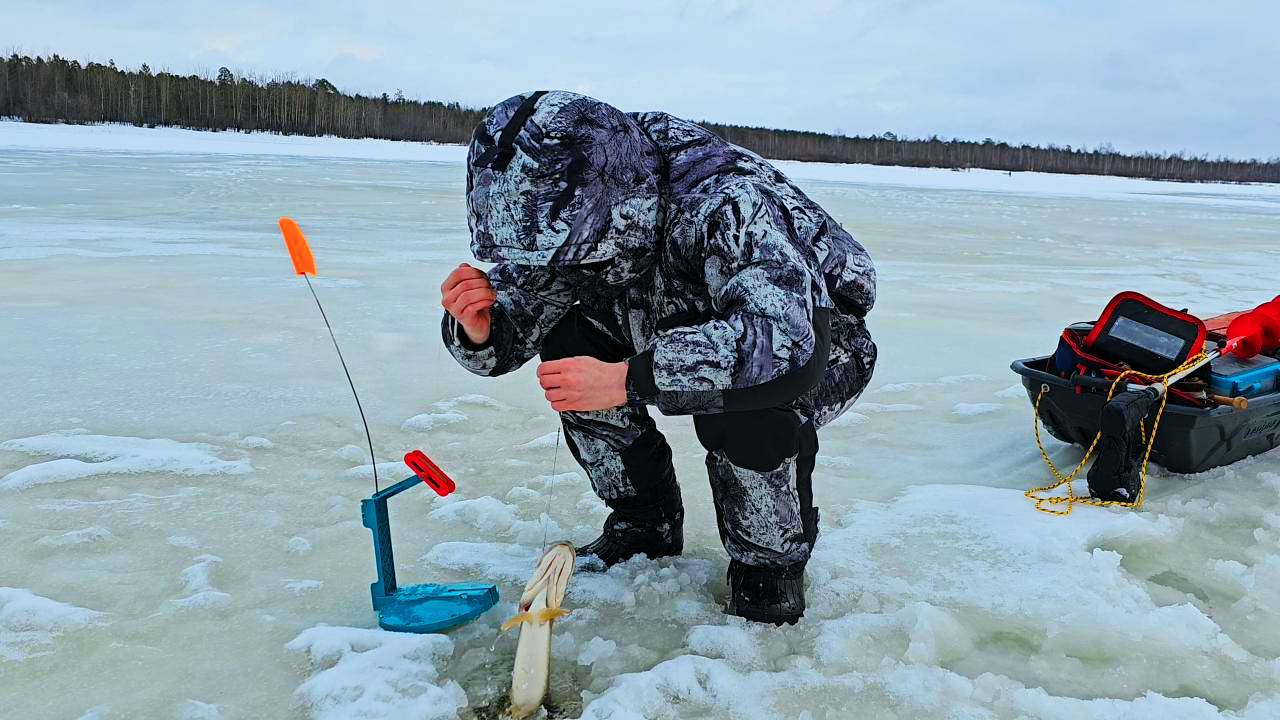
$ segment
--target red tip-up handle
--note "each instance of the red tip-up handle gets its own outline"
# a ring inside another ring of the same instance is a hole
[[[441,497],[447,496],[456,490],[456,483],[442,470],[421,450],[413,450],[405,455],[404,462],[418,477]]]

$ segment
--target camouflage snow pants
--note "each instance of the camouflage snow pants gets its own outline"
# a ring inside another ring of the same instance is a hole
[[[707,453],[706,462],[721,540],[731,558],[751,566],[780,567],[806,562],[817,536],[818,511],[813,504],[811,480],[818,448],[816,429],[840,415],[866,387],[875,361],[875,347],[860,322],[855,323],[860,335],[838,352],[839,336],[833,335],[832,357],[847,360],[830,366],[820,385],[788,405],[760,410],[692,416],[697,436]],[[679,506],[680,494],[673,467],[671,449],[644,406],[625,406],[602,411],[560,413],[568,447],[589,478],[596,494],[613,510],[643,511],[649,508]],[[574,307],[545,338],[541,353],[543,361],[583,355],[618,363],[635,353],[625,342],[611,336]]]

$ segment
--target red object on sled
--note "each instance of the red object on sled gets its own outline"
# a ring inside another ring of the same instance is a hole
[[[1263,353],[1271,353],[1280,348],[1280,295],[1276,298],[1236,317],[1229,324],[1226,334],[1229,339],[1224,353],[1232,354],[1241,359],[1248,359]]]
[[[404,462],[421,480],[435,491],[439,496],[444,497],[450,494],[456,490],[456,483],[421,450],[413,450],[405,455]]]
[[[1112,299],[1083,341],[1082,348],[1089,353],[1146,373],[1160,374],[1172,371],[1203,350],[1207,333],[1204,322],[1188,313],[1165,306],[1137,292],[1127,291],[1118,294]]]

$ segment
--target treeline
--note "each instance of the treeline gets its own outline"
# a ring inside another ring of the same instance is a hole
[[[374,97],[342,93],[325,79],[305,82],[287,78],[262,79],[236,75],[224,66],[214,78],[152,71],[146,64],[134,72],[117,68],[113,62],[83,64],[54,55],[47,59],[13,55],[0,61],[0,116],[18,117],[31,122],[60,122],[79,123],[120,122],[143,126],[172,126],[203,130],[265,131],[294,135],[330,135],[349,138],[374,138],[455,143],[467,142],[484,112],[457,104],[406,100],[403,95]]]
[[[32,58],[15,54],[0,60],[0,114],[35,122],[121,122],[144,126],[173,126],[205,130],[267,131],[286,134],[465,143],[485,111],[453,103],[407,100],[402,94],[374,96],[342,93],[330,81],[238,76],[224,66],[215,77],[154,72],[145,63],[139,70],[122,70],[113,63],[81,63],[56,56]],[[1280,182],[1280,159],[1242,161],[1170,154],[1121,154],[1107,146],[1090,150],[1069,147],[1013,145],[992,140],[901,139],[892,134],[863,137],[705,123],[724,138],[772,159],[905,166],[1110,175],[1183,181]]]
[[[868,137],[849,137],[819,133],[712,124],[707,124],[708,128],[730,141],[770,158],[807,161],[963,169],[978,168],[994,170],[1103,175],[1194,182],[1280,182],[1280,159],[1239,161],[1225,158],[1189,157],[1179,154],[1122,154],[1107,146],[1091,150],[1054,146],[1011,145],[988,138],[980,142],[954,139],[900,139],[892,133]]]

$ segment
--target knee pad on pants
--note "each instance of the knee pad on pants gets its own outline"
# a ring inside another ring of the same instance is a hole
[[[778,468],[785,460],[801,453],[801,430],[805,421],[788,408],[771,408],[763,410],[694,416],[694,423],[697,436],[703,447],[710,452],[720,451],[733,465],[758,472],[767,472]]]

